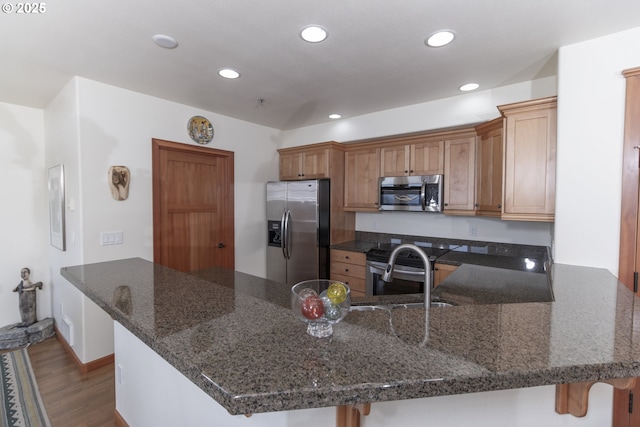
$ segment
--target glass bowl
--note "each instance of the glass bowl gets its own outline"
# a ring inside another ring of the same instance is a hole
[[[295,316],[307,324],[307,333],[315,337],[330,337],[333,332],[333,325],[339,322],[348,314],[351,302],[349,286],[342,282],[334,280],[317,279],[299,282],[292,287],[291,304],[292,310]]]

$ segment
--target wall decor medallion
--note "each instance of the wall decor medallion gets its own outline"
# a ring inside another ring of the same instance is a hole
[[[200,144],[206,144],[210,142],[213,138],[214,134],[214,130],[212,125],[209,120],[204,117],[200,116],[195,116],[189,119],[187,128],[191,139]]]
[[[126,200],[128,197],[130,182],[130,170],[125,166],[111,166],[108,171],[108,175],[109,185],[113,199],[120,201]]]

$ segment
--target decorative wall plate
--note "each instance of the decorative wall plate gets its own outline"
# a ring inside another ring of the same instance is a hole
[[[206,144],[210,142],[213,138],[214,134],[214,130],[212,125],[209,120],[204,117],[200,116],[195,116],[189,119],[187,128],[191,139],[200,144]]]

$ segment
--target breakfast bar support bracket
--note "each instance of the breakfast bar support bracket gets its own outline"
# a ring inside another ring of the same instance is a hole
[[[360,403],[362,404],[348,405],[343,405],[336,407],[336,427],[360,427],[360,420],[361,416],[367,416],[370,412],[370,403]]]
[[[570,414],[576,417],[584,417],[588,409],[588,397],[591,387],[597,382],[602,382],[612,385],[615,389],[626,390],[632,389],[635,385],[637,379],[635,378],[614,379],[564,384],[560,384],[556,385],[556,400],[555,409],[558,414]]]

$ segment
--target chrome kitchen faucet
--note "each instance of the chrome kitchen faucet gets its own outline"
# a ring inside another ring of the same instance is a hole
[[[416,253],[422,260],[424,265],[424,297],[425,319],[425,339],[423,343],[424,345],[428,339],[429,323],[429,311],[431,304],[431,267],[430,262],[426,254],[417,246],[413,244],[409,244],[405,243],[398,246],[393,250],[389,258],[389,260],[382,278],[386,282],[391,282],[393,276],[393,272],[396,260],[399,253],[404,250],[409,250]]]

